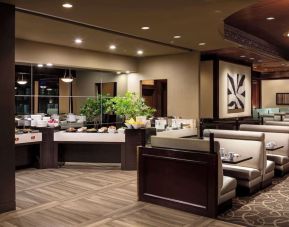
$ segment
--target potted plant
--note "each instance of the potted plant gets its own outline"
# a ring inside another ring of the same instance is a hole
[[[118,96],[114,97],[107,101],[106,106],[106,111],[109,112],[113,112],[117,115],[122,116],[123,120],[127,120],[132,118],[135,120],[137,116],[142,116],[149,117],[153,115],[153,114],[156,110],[146,105],[144,99],[140,97],[134,93],[130,92],[128,92],[122,97]]]
[[[88,98],[83,106],[81,107],[80,112],[82,115],[86,116],[87,123],[92,122],[94,126],[95,127],[98,120],[100,120],[100,115],[107,112],[106,107],[107,106],[106,104],[108,100],[106,96],[98,96],[100,97],[92,98]]]

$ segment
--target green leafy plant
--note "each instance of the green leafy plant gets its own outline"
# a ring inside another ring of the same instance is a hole
[[[108,100],[109,99],[105,96],[99,96],[101,97],[93,98],[88,98],[83,106],[81,107],[80,112],[82,115],[86,116],[87,121],[93,121],[95,122],[98,116],[102,114],[107,112],[106,108]]]
[[[146,105],[144,99],[135,94],[136,93],[127,92],[124,97],[117,96],[110,99],[106,102],[106,112],[113,112],[117,115],[124,117],[127,119],[131,118],[135,118],[137,116],[145,116],[149,117],[153,115],[153,114],[156,110]]]

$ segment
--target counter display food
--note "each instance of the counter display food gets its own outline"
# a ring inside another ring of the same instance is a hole
[[[113,142],[124,143],[125,141],[125,134],[123,133],[101,133],[93,132],[95,133],[83,132],[72,132],[74,133],[64,131],[54,132],[54,141],[59,142],[85,142],[106,142],[115,143]]]
[[[15,144],[20,144],[35,143],[39,142],[39,144],[42,140],[42,133],[38,132],[36,133],[31,133],[19,134],[15,134]]]

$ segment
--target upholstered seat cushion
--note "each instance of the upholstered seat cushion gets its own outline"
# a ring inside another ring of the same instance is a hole
[[[236,179],[231,177],[225,176],[223,176],[223,185],[221,189],[221,195],[223,195],[231,191],[236,189],[237,185],[237,183]]]
[[[265,173],[268,173],[274,170],[275,166],[275,162],[268,160],[267,159],[267,164],[266,168]]]
[[[223,169],[224,175],[232,177],[237,179],[248,180],[252,180],[260,176],[261,176],[261,172],[257,169],[246,167],[234,165],[231,165],[223,164]]]
[[[277,165],[283,165],[289,162],[289,158],[286,156],[281,155],[267,154],[267,159],[268,159],[275,162]]]

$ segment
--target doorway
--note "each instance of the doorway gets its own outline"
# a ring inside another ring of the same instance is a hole
[[[145,100],[145,103],[149,106],[155,109],[156,109],[155,116],[159,116],[166,117],[167,115],[167,79],[162,79],[158,80],[142,80],[140,81],[141,85],[141,92],[142,96]]]

